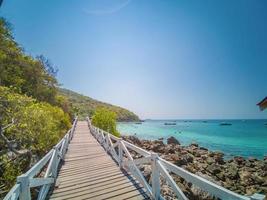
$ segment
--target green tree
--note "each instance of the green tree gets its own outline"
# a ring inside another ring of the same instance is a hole
[[[56,98],[57,88],[58,84],[56,78],[55,78],[57,71],[50,61],[43,56],[39,56],[35,59],[30,56],[26,55],[21,47],[17,44],[12,35],[12,29],[10,24],[4,19],[0,18],[0,80],[0,86],[5,86],[15,88],[17,92],[22,93],[35,98],[40,101],[44,101],[55,105],[56,101],[55,96]]]
[[[29,169],[29,167],[42,157],[59,141],[71,126],[69,116],[60,108],[44,102],[39,102],[32,98],[25,95],[17,94],[9,88],[0,86],[0,127],[5,127],[13,121],[13,125],[1,132],[0,137],[0,185],[4,185],[7,191],[14,183],[17,176]]]
[[[71,106],[68,100],[58,95],[58,83],[56,77],[57,70],[45,56],[39,56],[36,58],[26,55],[22,48],[14,39],[12,33],[12,27],[5,19],[0,17],[0,188],[6,191],[8,191],[15,181],[17,176],[26,171],[37,161],[47,153],[62,137],[71,126],[69,117],[72,111]],[[4,194],[0,192],[0,200]]]
[[[116,128],[116,113],[105,108],[101,107],[99,109],[98,107],[92,117],[92,124],[97,127],[110,133],[118,137],[120,136],[120,135]]]

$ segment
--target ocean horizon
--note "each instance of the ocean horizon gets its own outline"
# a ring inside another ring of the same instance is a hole
[[[166,142],[167,138],[173,136],[184,146],[194,143],[213,151],[220,151],[224,153],[226,160],[235,156],[251,157],[259,159],[263,159],[263,157],[267,155],[267,119],[169,119],[165,120],[155,119],[147,119],[141,123],[129,122],[118,122],[117,126],[119,131],[122,135],[135,135],[141,139],[155,140],[161,138]]]

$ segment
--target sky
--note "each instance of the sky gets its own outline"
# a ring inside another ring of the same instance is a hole
[[[234,119],[267,118],[267,111],[260,112],[256,104],[267,95],[267,0],[205,0],[201,1],[183,0],[59,0],[48,0],[44,1],[36,0],[5,0],[0,10],[0,15],[5,18],[12,24],[15,38],[28,54],[35,56],[42,54],[46,56],[59,70],[57,77],[62,86],[93,98],[124,107],[134,112],[144,119]]]

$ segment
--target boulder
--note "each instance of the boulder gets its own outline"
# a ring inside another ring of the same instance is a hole
[[[185,158],[181,157],[176,157],[178,158],[174,161],[174,165],[175,164],[179,166],[186,165],[187,164],[187,160]]]
[[[164,153],[165,149],[165,146],[163,142],[164,141],[156,140],[154,141],[153,142],[150,146],[150,149],[155,152],[160,153]]]
[[[167,144],[175,144],[180,145],[180,142],[174,137],[172,136],[167,139]]]
[[[196,147],[196,148],[200,146],[196,143],[194,142],[193,142],[189,145],[192,147]]]
[[[252,178],[251,180],[252,174],[249,172],[244,170],[240,170],[242,171],[239,171],[239,176],[241,180],[241,183],[246,186],[251,185],[253,182]]]
[[[214,163],[215,162],[213,158],[209,157],[207,157],[206,162],[210,165]]]
[[[200,150],[208,151],[208,149],[204,147],[199,147]]]
[[[130,142],[130,143],[141,146],[142,143],[141,142],[138,137],[134,136],[130,135],[132,136],[123,136],[123,139]]]
[[[149,182],[151,177],[152,170],[150,165],[145,165],[139,170],[143,171],[143,174],[146,180]]]
[[[207,171],[208,171],[213,175],[215,175],[221,172],[221,169],[219,165],[216,164],[212,164],[207,167]]]
[[[231,165],[231,167],[230,165],[226,174],[227,177],[232,180],[236,180],[239,176],[238,172],[238,168],[233,165]]]
[[[225,175],[222,171],[221,173],[217,173],[216,176],[217,178],[223,181],[225,181]]]
[[[164,150],[164,153],[167,154],[171,154],[175,153],[175,150],[172,146],[168,145],[167,145]]]
[[[255,174],[253,175],[251,176],[253,177],[251,177],[254,183],[261,185],[265,182],[264,178],[261,177]]]
[[[224,157],[223,159],[224,154],[221,152],[214,152],[214,158],[215,162],[216,162],[220,164],[224,164],[225,162],[224,161]]]
[[[192,163],[194,159],[194,158],[191,154],[187,154],[182,157],[188,162],[186,163]]]
[[[245,159],[244,158],[240,156],[236,156],[235,158],[234,156],[234,161],[239,165],[243,165],[245,161]]]

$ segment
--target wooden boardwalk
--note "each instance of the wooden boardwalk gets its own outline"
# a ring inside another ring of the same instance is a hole
[[[75,130],[73,138],[70,143],[66,154],[64,163],[59,172],[55,186],[49,199],[59,200],[64,199],[118,199],[148,199],[142,187],[137,183],[134,180],[131,176],[122,171],[114,161],[91,134],[86,121],[79,121]]]

